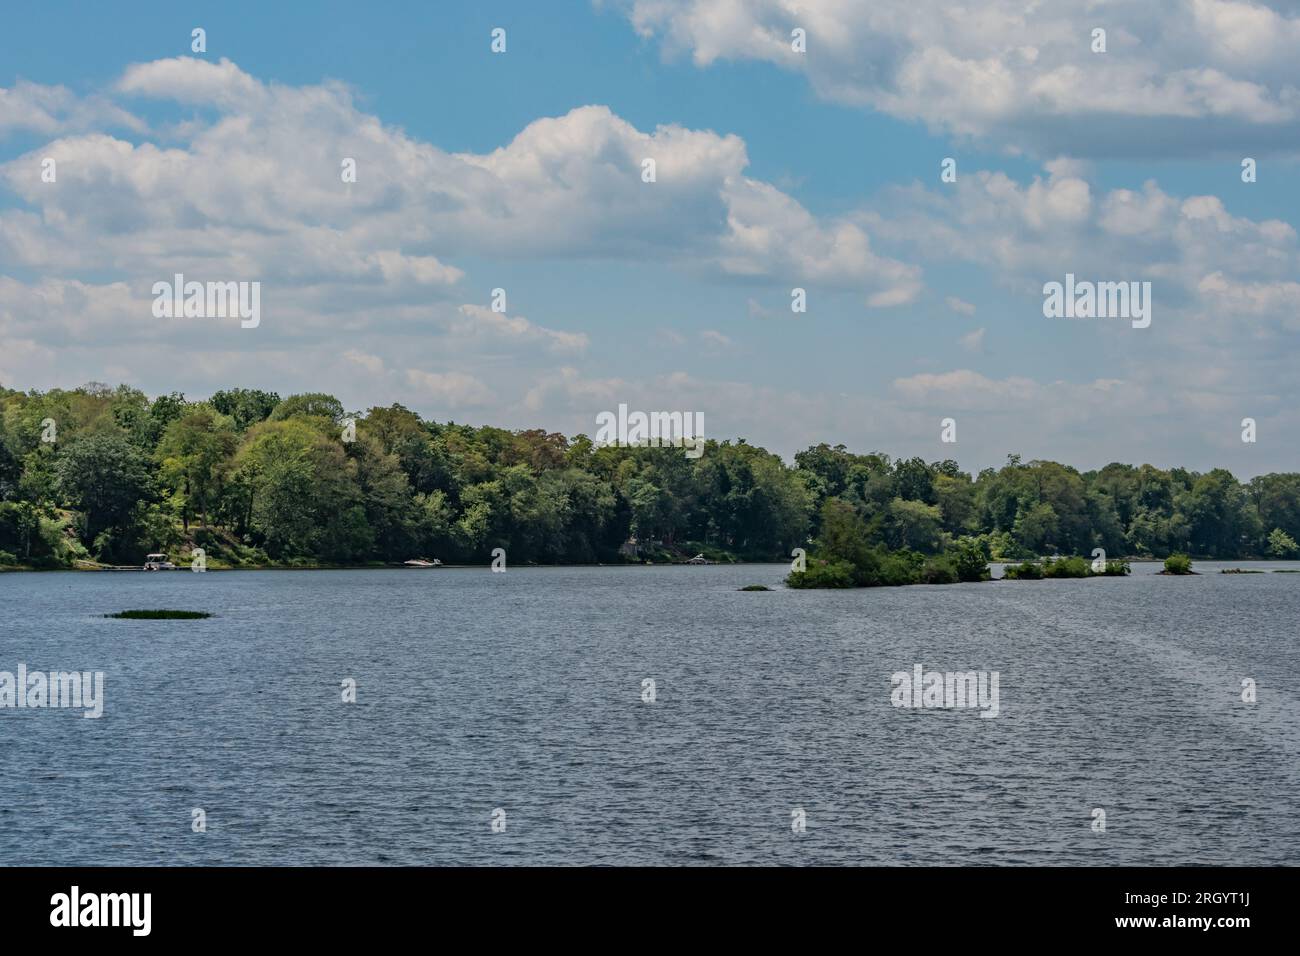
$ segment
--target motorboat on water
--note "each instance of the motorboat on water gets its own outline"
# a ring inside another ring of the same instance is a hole
[[[152,553],[147,555],[143,570],[148,571],[176,570],[177,566],[169,560],[165,553]]]
[[[403,562],[403,566],[414,568],[436,568],[442,566],[442,562],[436,558],[431,561],[426,559],[413,559]]]

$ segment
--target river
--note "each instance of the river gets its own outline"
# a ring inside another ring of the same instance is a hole
[[[1206,561],[1196,577],[1161,577],[1155,564],[1137,564],[1131,577],[828,591],[784,590],[782,565],[399,570],[0,574],[0,670],[104,672],[103,716],[85,720],[80,709],[0,708],[0,864],[1300,864],[1300,574],[1221,575]],[[894,707],[891,674],[924,669],[999,672],[999,710]],[[125,621],[102,616],[126,608],[180,608],[213,612],[201,621]],[[1255,681],[1256,702],[1243,701],[1243,679]],[[776,587],[771,593],[738,591],[751,582]],[[346,682],[355,681],[355,702],[343,702]],[[1240,565],[1300,569],[1296,562]]]

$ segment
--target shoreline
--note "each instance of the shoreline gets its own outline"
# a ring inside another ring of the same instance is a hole
[[[417,572],[434,572],[443,570],[491,568],[490,564],[444,564],[435,568],[415,568],[386,564],[330,564],[303,566],[275,565],[258,565],[223,567],[208,567],[205,573],[245,571],[399,570]],[[633,568],[689,566],[693,567],[764,566],[787,566],[789,562],[785,560],[747,561],[713,562],[707,565],[692,565],[688,562],[658,562],[654,563],[636,562],[541,564],[521,564],[514,567],[535,569],[552,568]],[[194,573],[190,568],[181,566],[167,571],[145,572],[143,568],[128,566],[74,567],[42,568],[19,566],[0,566],[0,575],[8,573]]]
[[[279,564],[220,567],[209,566],[204,573],[239,571],[312,571],[399,570],[417,572],[491,568],[490,564],[446,564],[433,568],[414,568],[396,564],[366,564],[285,565]],[[593,568],[631,568],[691,566],[696,567],[759,566],[788,566],[788,559],[769,560],[712,562],[706,565],[691,565],[687,562],[636,562],[533,564],[520,564],[515,567],[532,569]],[[171,571],[146,572],[142,567],[124,566],[84,566],[45,568],[16,565],[0,565],[0,575],[27,573],[197,573],[184,566],[179,566]],[[1245,565],[1298,563],[1294,560],[1270,558],[1225,559],[1211,558],[1195,558],[1198,563]],[[1122,558],[1132,564],[1162,564],[1162,558]],[[989,566],[1002,566],[1018,564],[1020,560],[989,560]]]

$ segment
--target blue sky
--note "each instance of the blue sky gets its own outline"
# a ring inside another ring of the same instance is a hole
[[[949,4],[648,0],[570,3],[313,4],[310,10],[263,4],[50,4],[8,12],[0,57],[0,379],[10,387],[72,386],[93,379],[200,397],[226,385],[334,392],[352,408],[398,401],[435,418],[591,433],[597,413],[617,406],[702,411],[710,437],[742,436],[787,455],[817,440],[984,467],[1012,452],[1095,468],[1111,460],[1230,467],[1242,475],[1296,468],[1297,222],[1300,21],[1293,7],[1205,0],[1112,3],[1091,14],[986,0],[962,23]],[[262,282],[264,323],[255,330],[220,320],[152,320],[149,287],[178,270],[201,280]],[[1117,319],[1045,319],[1041,285],[1071,272],[1100,281],[1152,281],[1153,323],[1140,331]],[[358,183],[338,182],[338,157],[358,156]],[[658,182],[640,183],[641,156],[658,156]],[[941,417],[957,418],[957,444],[939,443]],[[807,288],[809,312],[790,313],[790,289]],[[40,183],[40,160],[58,158],[58,182]],[[1240,443],[1240,420],[1260,422],[1257,444]],[[939,182],[942,158],[957,158],[958,183]],[[508,291],[504,317],[485,309],[496,287]],[[789,51],[789,28],[807,30],[807,53]],[[1258,160],[1258,182],[1241,182],[1241,157]],[[491,28],[507,30],[507,53],[489,51]],[[1088,49],[1095,26],[1108,29],[1107,53]],[[190,52],[193,27],[207,30],[207,52]]]

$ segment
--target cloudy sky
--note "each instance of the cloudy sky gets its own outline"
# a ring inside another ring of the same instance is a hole
[[[26,389],[104,381],[199,398],[227,386],[335,393],[352,409],[398,402],[437,419],[592,434],[597,413],[618,407],[701,412],[709,437],[742,437],[787,455],[818,440],[984,468],[1012,452],[1092,468],[1113,460],[1232,469],[1241,476],[1300,467],[1300,246],[1300,1],[1149,0],[1079,3],[930,0],[629,0],[499,3],[324,3],[284,10],[265,3],[85,5],[48,2],[9,8],[0,37],[0,384]],[[152,285],[177,273],[198,281],[260,281],[262,324],[247,330],[235,319],[155,319]],[[1043,283],[1079,279],[1152,282],[1152,323],[1043,317]],[[1258,421],[1258,443],[1241,443],[1242,418]],[[957,420],[957,444],[940,443],[944,417]],[[791,312],[793,288],[806,289],[807,312]],[[193,28],[206,29],[207,52],[191,51]],[[1256,160],[1257,182],[1242,182],[1243,158]],[[956,160],[956,182],[940,180],[944,158]],[[356,183],[342,182],[343,159],[356,160]],[[490,49],[496,27],[506,30],[506,52]],[[642,182],[644,159],[655,159],[656,182]],[[506,312],[491,310],[495,288],[505,289]],[[55,159],[56,182],[42,181],[44,159]],[[806,53],[791,49],[794,29],[805,31]],[[1095,29],[1106,30],[1106,52],[1093,52]]]

